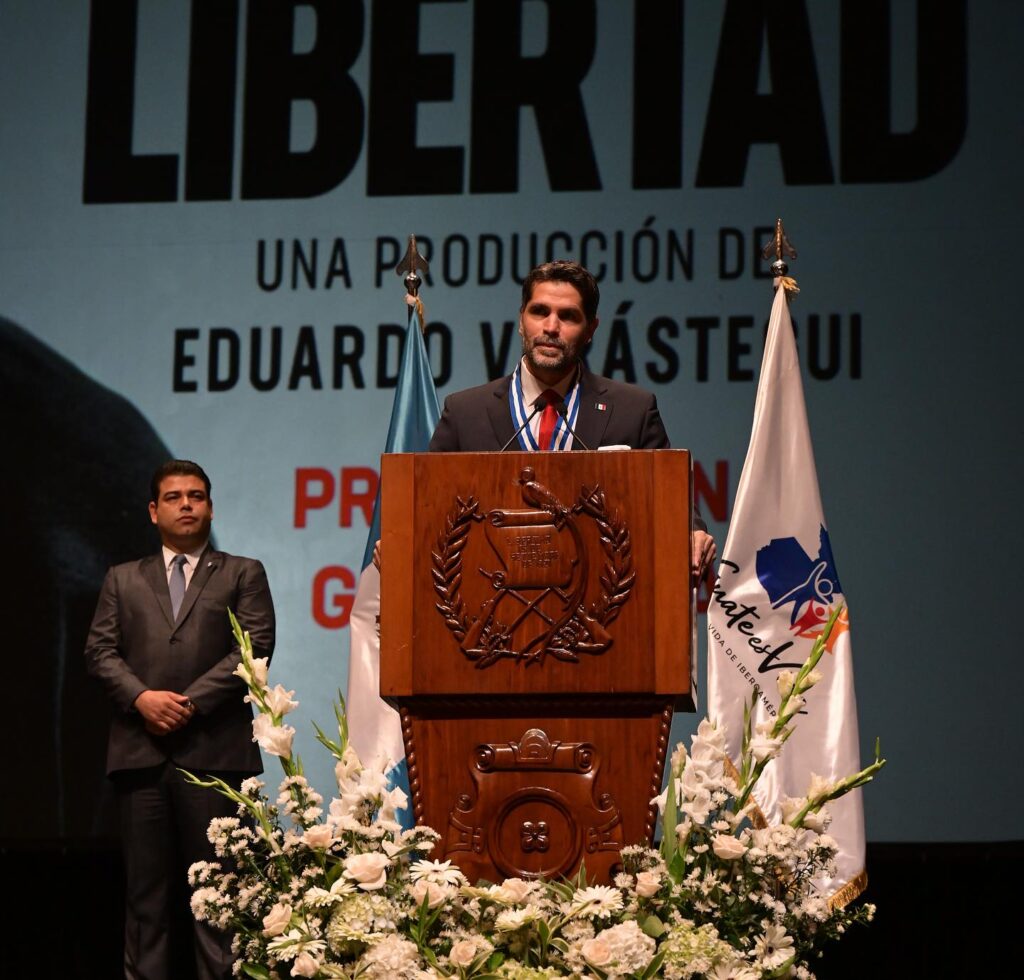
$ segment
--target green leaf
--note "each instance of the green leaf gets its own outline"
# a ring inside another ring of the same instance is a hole
[[[672,861],[668,866],[668,870],[673,880],[678,883],[682,881],[686,873],[685,859],[682,853],[677,851],[674,855]]]
[[[574,880],[571,882],[573,885],[575,890],[580,890],[588,887],[589,883],[586,872],[585,861],[581,861],[580,866]]]
[[[575,889],[572,885],[564,882],[551,881],[548,886],[564,901],[569,901],[574,893]]]
[[[328,857],[329,864],[325,872],[325,882],[328,889],[341,877],[345,869],[341,861],[336,859],[332,860]]]
[[[650,937],[656,939],[666,932],[667,928],[663,922],[656,916],[652,914],[646,917],[643,921],[639,923],[641,930]]]
[[[661,968],[667,951],[662,948],[654,957],[650,963],[641,975],[641,980],[650,980],[657,975]]]
[[[243,638],[243,632],[239,623],[232,609],[229,606],[228,610],[229,620],[233,634],[241,647]]]
[[[254,980],[271,980],[271,975],[266,967],[255,964],[243,963],[241,969],[244,974]]]
[[[313,722],[313,726],[317,740],[321,744],[336,758],[340,760],[342,755],[343,750],[339,744],[334,742],[327,736],[316,722]]]

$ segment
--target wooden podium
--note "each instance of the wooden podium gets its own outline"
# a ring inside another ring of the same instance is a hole
[[[397,454],[382,457],[381,696],[400,711],[416,823],[430,825],[443,835],[435,856],[455,861],[470,880],[572,875],[583,861],[592,880],[607,881],[617,871],[620,847],[651,840],[658,811],[648,802],[660,792],[673,708],[690,710],[694,611],[690,584],[691,460],[683,450],[632,451]]]

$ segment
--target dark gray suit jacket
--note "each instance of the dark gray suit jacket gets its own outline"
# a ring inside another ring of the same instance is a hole
[[[85,649],[86,670],[101,682],[114,708],[107,753],[107,773],[155,766],[170,758],[176,765],[200,772],[217,770],[255,773],[263,770],[258,746],[252,742],[251,709],[244,701],[245,685],[233,672],[241,658],[230,630],[227,612],[229,606],[251,635],[255,657],[270,657],[275,642],[275,616],[267,578],[261,562],[206,548],[190,581],[176,624],[172,618],[166,571],[160,554],[109,568],[102,588]],[[182,729],[167,736],[152,736],[145,730],[143,718],[132,706],[145,689],[170,690],[184,694],[195,703],[195,715]]]
[[[579,437],[573,441],[573,449],[582,449],[581,441],[592,450],[602,446],[621,445],[644,449],[669,448],[669,441],[653,394],[641,388],[599,376],[584,368],[580,381],[579,409],[574,428]],[[442,415],[429,446],[430,451],[477,451],[500,450],[516,432],[509,407],[509,391],[512,375],[490,383],[451,394],[446,398]]]

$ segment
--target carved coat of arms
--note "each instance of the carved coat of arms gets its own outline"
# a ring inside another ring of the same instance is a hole
[[[582,487],[578,499],[567,506],[537,480],[532,467],[523,468],[518,483],[526,508],[482,510],[477,499],[457,497],[432,554],[434,587],[439,599],[436,606],[466,657],[481,669],[507,657],[526,664],[542,663],[548,655],[563,661],[578,662],[581,654],[600,655],[611,647],[614,639],[608,629],[631,594],[635,578],[629,532],[616,513],[610,513],[602,487]],[[600,549],[599,594],[589,599],[592,560],[581,525],[583,518],[595,522]],[[472,532],[480,525],[486,546],[475,568],[466,568],[463,558]],[[474,610],[462,596],[467,575],[483,585],[483,599]]]

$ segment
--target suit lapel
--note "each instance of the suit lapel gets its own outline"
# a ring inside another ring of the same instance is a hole
[[[185,622],[197,599],[205,587],[211,576],[218,566],[221,554],[206,547],[200,557],[182,602],[178,617],[175,623],[175,631]]]
[[[574,428],[579,436],[579,440],[573,439],[573,449],[583,449],[580,440],[592,449],[597,449],[600,445],[614,409],[606,393],[606,387],[597,381],[595,376],[584,366],[580,381],[579,400],[579,408]],[[604,407],[598,409],[599,404]]]
[[[514,436],[515,430],[509,405],[509,391],[511,384],[511,375],[502,379],[492,391],[493,397],[487,402],[487,411],[491,427],[497,444],[495,448],[500,450]]]
[[[174,627],[174,619],[172,614],[166,570],[163,564],[162,551],[158,555],[154,555],[142,560],[140,568],[143,577],[150,586],[169,627]]]

